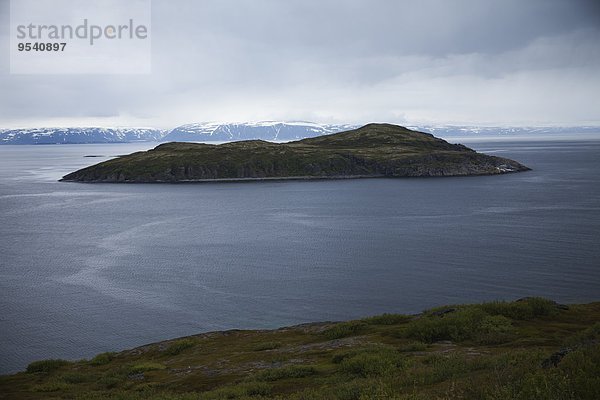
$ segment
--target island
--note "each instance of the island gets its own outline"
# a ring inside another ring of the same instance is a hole
[[[232,181],[286,179],[327,179],[393,177],[421,177],[491,175],[525,171],[529,168],[513,160],[478,153],[460,144],[451,144],[430,134],[411,130],[405,127],[389,124],[368,124],[358,129],[285,143],[276,143],[259,140],[238,141],[216,145],[212,144],[176,142],[162,144],[149,151],[139,152],[109,160],[71,173],[63,177],[61,181],[127,183]]]

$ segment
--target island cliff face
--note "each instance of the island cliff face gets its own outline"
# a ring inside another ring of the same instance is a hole
[[[462,145],[449,143],[432,135],[389,124],[370,124],[354,130],[286,143],[273,143],[257,140],[235,142],[218,145],[193,143],[167,143],[145,152],[139,152],[100,163],[66,175],[62,181],[139,183],[150,182],[180,182],[222,180],[309,179],[373,177],[409,177],[487,175],[524,171],[530,169],[516,161],[478,153]]]

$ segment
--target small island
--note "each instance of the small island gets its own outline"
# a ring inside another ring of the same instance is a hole
[[[482,154],[459,144],[451,144],[430,134],[411,130],[405,127],[389,124],[368,124],[358,129],[285,143],[275,143],[258,140],[239,141],[217,145],[197,143],[164,143],[149,151],[139,152],[109,160],[71,173],[63,177],[61,181],[123,183],[186,182],[268,180],[291,179],[328,179],[393,177],[421,177],[491,175],[525,171],[529,168],[513,160]]]

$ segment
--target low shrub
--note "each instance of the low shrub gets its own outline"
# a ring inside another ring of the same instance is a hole
[[[113,360],[116,353],[112,352],[107,352],[96,355],[94,358],[90,359],[90,364],[96,366],[105,365],[109,363]]]
[[[196,392],[188,392],[180,393],[158,389],[152,385],[141,384],[135,386],[134,390],[117,390],[100,392],[96,391],[81,392],[76,394],[68,399],[81,400],[217,400],[238,398],[248,398],[245,396],[227,396],[227,392],[223,395],[209,397],[204,395],[215,393],[213,392],[206,392],[201,394]]]
[[[144,362],[146,363],[137,364],[129,367],[129,373],[132,374],[142,373],[145,372],[159,370],[163,370],[166,368],[163,364],[151,362]]]
[[[422,317],[414,321],[406,328],[405,335],[410,338],[418,340],[427,343],[443,340],[461,341],[469,339],[472,337],[475,328],[486,315],[483,311],[470,308],[465,308],[442,316],[431,315]]]
[[[409,322],[413,317],[407,315],[399,314],[386,314],[365,318],[360,321],[368,325],[394,325]]]
[[[57,380],[53,380],[37,385],[33,386],[33,391],[46,393],[51,392],[63,391],[69,389],[70,385],[63,381]]]
[[[423,384],[427,385],[445,381],[465,373],[482,369],[487,366],[486,362],[480,359],[467,357],[459,354],[448,354],[448,355],[436,353],[431,355],[424,359],[424,364],[428,367],[424,370],[419,379]]]
[[[370,377],[383,376],[404,367],[403,359],[400,354],[394,347],[388,346],[370,346],[336,354],[332,359],[333,363],[340,365],[341,371],[347,373],[364,377]]]
[[[317,374],[317,370],[312,366],[286,366],[288,367],[277,368],[265,370],[261,372],[256,375],[256,379],[260,381],[275,381],[283,379],[296,378],[302,378],[310,376]]]
[[[58,369],[69,364],[69,361],[64,360],[60,359],[50,359],[46,360],[42,360],[33,362],[28,365],[26,369],[26,373],[48,373]]]
[[[61,379],[65,382],[71,384],[78,384],[88,382],[94,379],[94,377],[92,376],[77,372],[72,372],[61,375]]]
[[[120,367],[110,369],[102,374],[98,380],[97,383],[103,387],[109,389],[115,388],[120,384],[126,381],[128,376],[132,373],[130,366],[118,366]]]
[[[500,315],[494,316],[486,316],[481,320],[476,328],[476,330],[473,334],[473,339],[480,344],[499,344],[507,342],[514,338],[515,334],[515,330],[511,322],[507,317]]]
[[[580,399],[600,399],[600,344],[586,345],[566,355],[561,361],[558,367],[560,373],[568,379],[571,390],[575,395],[574,397]],[[598,323],[592,328],[597,327]]]
[[[281,343],[277,342],[260,342],[253,345],[252,348],[253,351],[262,351],[273,350],[278,348],[281,347]]]
[[[514,329],[509,319],[503,316],[499,315],[492,316],[478,308],[472,307],[466,307],[444,315],[426,315],[408,325],[404,332],[404,336],[427,343],[430,343],[443,340],[449,340],[458,342],[468,340],[473,340],[481,343],[490,344],[502,343],[511,339]]]
[[[112,389],[116,387],[122,382],[126,379],[126,376],[122,376],[118,374],[112,374],[108,373],[110,374],[105,374],[100,377],[100,379],[98,379],[98,383],[107,389]]]
[[[576,347],[577,346],[589,344],[593,342],[600,342],[600,322],[596,322],[595,324],[588,328],[574,335],[566,340],[565,343],[568,346]]]
[[[217,389],[209,392],[206,392],[197,397],[198,400],[215,400],[228,399],[245,398],[249,396],[267,396],[271,394],[272,390],[271,386],[264,382],[248,382],[229,387]]]
[[[399,347],[399,351],[404,352],[412,352],[425,351],[427,348],[427,344],[420,341],[413,341]]]
[[[327,338],[331,340],[337,339],[359,334],[366,326],[365,322],[359,321],[350,321],[348,322],[339,323],[323,331],[323,335]]]
[[[382,376],[396,371],[398,366],[400,365],[398,357],[389,355],[363,353],[355,356],[344,359],[341,363],[341,370],[345,372],[364,377],[369,377]]]
[[[195,346],[196,342],[194,340],[190,339],[180,339],[170,344],[165,351],[166,356],[167,355],[174,356],[179,354],[185,350],[194,346]]]
[[[518,320],[530,320],[537,317],[552,315],[559,311],[554,302],[543,298],[535,297],[529,297],[520,301],[512,302],[494,302],[484,303],[480,305],[473,306],[491,315],[501,315],[507,318]]]

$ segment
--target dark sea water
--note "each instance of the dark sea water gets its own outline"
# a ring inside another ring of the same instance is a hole
[[[532,172],[486,177],[165,185],[153,184],[133,185],[60,183],[55,180],[69,171],[106,159],[82,157],[86,155],[112,156],[154,146],[148,144],[124,145],[0,146],[0,374],[21,370],[32,360],[47,358],[80,359],[105,351],[123,349],[163,339],[227,328],[270,328],[311,321],[346,319],[387,312],[413,313],[437,305],[541,295],[562,302],[587,302],[600,299],[600,140],[534,142],[529,140],[474,142],[464,140],[469,146],[491,154],[513,158],[533,168]]]

